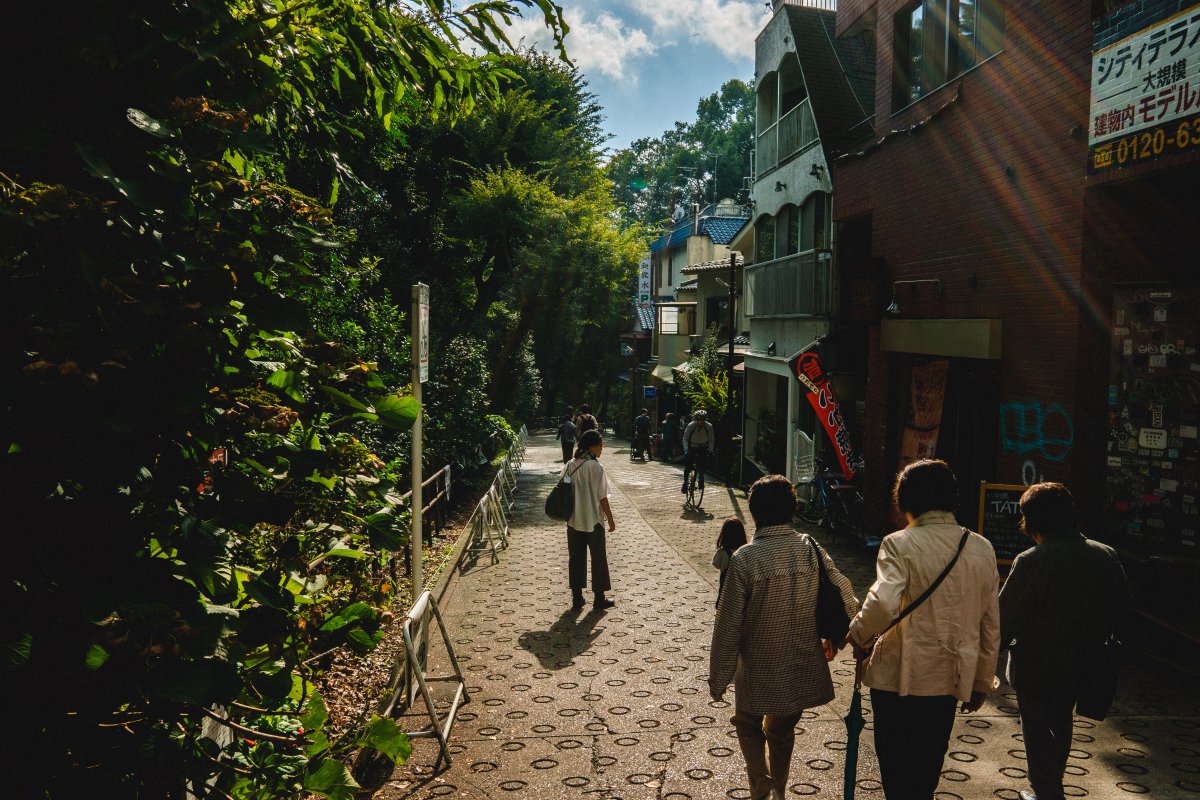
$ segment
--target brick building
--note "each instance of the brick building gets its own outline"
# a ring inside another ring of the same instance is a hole
[[[961,519],[976,519],[979,481],[1014,484],[1057,479],[1074,487],[1091,534],[1118,544],[1145,587],[1194,569],[1200,411],[1200,294],[1195,287],[1198,233],[1190,198],[1200,172],[1200,6],[1147,0],[1112,10],[1102,3],[1016,0],[848,0],[837,7],[838,36],[872,36],[877,46],[873,132],[831,162],[840,292],[838,370],[864,376],[865,407],[866,498],[877,522],[887,515],[886,492],[897,467],[914,458],[933,454],[954,464],[964,491]],[[1117,71],[1128,83],[1117,97]]]

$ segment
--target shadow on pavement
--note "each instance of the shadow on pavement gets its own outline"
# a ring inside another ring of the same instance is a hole
[[[519,646],[534,655],[544,669],[554,670],[570,665],[574,657],[587,650],[604,629],[595,628],[606,612],[599,610],[591,610],[580,619],[576,619],[580,611],[567,610],[553,623],[548,631],[528,631],[521,634],[518,640]]]

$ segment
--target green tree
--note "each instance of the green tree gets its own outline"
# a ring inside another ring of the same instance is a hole
[[[733,79],[724,84],[719,91],[698,101],[696,120],[677,123],[659,137],[640,139],[612,155],[607,167],[607,174],[614,184],[617,201],[625,220],[652,228],[669,226],[673,212],[680,208],[687,210],[693,202],[702,204],[727,197],[739,198],[742,193],[744,176],[749,175],[749,155],[754,146],[754,116],[755,98],[753,84]]]
[[[313,287],[370,283],[376,262],[350,251],[329,207],[348,190],[366,195],[363,173],[340,156],[345,144],[388,135],[404,118],[461,118],[513,77],[498,58],[504,17],[532,7],[563,31],[559,8],[546,0],[487,0],[453,12],[440,0],[380,4],[363,0],[264,4],[247,0],[188,0],[119,7],[64,1],[7,5],[0,20],[15,35],[6,50],[5,79],[0,137],[0,477],[10,526],[0,591],[5,617],[0,697],[13,728],[36,748],[9,748],[4,783],[13,796],[66,797],[282,797],[304,792],[348,798],[356,787],[341,758],[361,746],[403,761],[409,746],[392,722],[376,718],[339,741],[329,739],[325,706],[314,690],[314,655],[339,644],[365,651],[377,641],[388,553],[402,541],[396,517],[396,473],[360,440],[381,426],[405,431],[418,411],[405,387],[378,366],[402,357],[371,337],[370,320],[399,324],[385,298],[355,321],[332,305],[311,316],[304,304]],[[318,334],[345,335],[349,347]]]

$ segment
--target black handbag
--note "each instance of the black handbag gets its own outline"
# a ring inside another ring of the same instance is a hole
[[[829,578],[819,549],[814,540],[813,549],[817,561],[819,577],[816,604],[816,625],[818,636],[822,639],[831,641],[839,645],[844,641],[849,629],[850,622],[841,593]]]
[[[574,497],[571,479],[582,465],[582,463],[572,471],[562,477],[552,489],[547,497],[544,510],[546,515],[552,519],[559,521],[568,521],[573,514],[574,502]]]
[[[1076,711],[1079,715],[1103,722],[1111,707],[1116,693],[1123,647],[1122,643],[1115,634],[1110,634],[1095,650],[1086,661],[1082,672],[1077,696]]]

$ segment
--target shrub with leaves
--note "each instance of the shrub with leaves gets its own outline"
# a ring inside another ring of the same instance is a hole
[[[307,791],[334,798],[351,798],[356,786],[343,761],[352,749],[369,746],[402,761],[408,744],[393,722],[378,718],[336,742],[327,738],[325,704],[313,691],[314,656],[334,645],[368,649],[379,639],[380,572],[400,539],[393,471],[363,441],[372,428],[408,429],[419,410],[405,387],[348,348],[317,335],[301,296],[341,258],[329,206],[355,175],[338,157],[338,141],[418,105],[451,115],[498,86],[494,64],[460,50],[454,32],[494,50],[498,21],[525,5],[557,17],[557,8],[544,0],[478,3],[452,14],[440,0],[380,4],[359,0],[262,4],[248,0],[190,0],[118,6],[63,1],[6,5],[0,22],[13,31],[2,107],[21,110],[0,121],[0,467],[8,536],[0,588],[4,616],[0,698],[13,729],[32,747],[6,748],[5,791],[15,797],[285,797]]]

